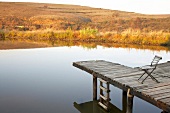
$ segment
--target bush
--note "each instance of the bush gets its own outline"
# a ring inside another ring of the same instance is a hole
[[[163,46],[170,46],[170,34],[166,36],[168,39],[166,42],[161,44]]]
[[[5,33],[2,31],[0,31],[0,40],[5,40]]]
[[[79,31],[80,33],[80,37],[83,38],[95,38],[95,37],[98,32],[98,30],[97,29],[85,28]]]

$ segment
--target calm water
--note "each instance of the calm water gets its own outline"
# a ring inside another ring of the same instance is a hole
[[[88,102],[92,101],[92,76],[72,66],[72,62],[76,61],[87,60],[95,60],[100,59],[118,63],[129,66],[133,67],[145,65],[149,64],[149,63],[155,55],[159,55],[163,57],[162,63],[163,62],[170,60],[170,52],[164,51],[156,51],[135,49],[117,48],[110,48],[99,46],[93,49],[88,49],[80,47],[73,46],[71,47],[56,47],[52,48],[30,49],[6,50],[0,50],[0,113],[79,113],[79,111],[75,108],[73,103],[75,102],[79,104]],[[160,109],[136,97],[135,96],[134,101],[133,113],[159,113],[162,111]],[[115,88],[111,86],[111,101],[114,105],[120,109],[122,109],[122,93],[120,89]],[[90,109],[89,107],[84,109]]]

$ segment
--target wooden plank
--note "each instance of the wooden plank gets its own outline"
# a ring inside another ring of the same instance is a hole
[[[168,105],[170,101],[170,97],[167,98],[158,100],[163,102],[165,103],[168,103]]]
[[[104,96],[100,94],[99,96],[106,101],[110,101],[111,99]]]
[[[159,79],[158,81],[162,82],[158,84],[151,79],[150,78],[148,79],[144,82],[145,83],[143,84],[148,86],[142,86],[144,85],[138,86],[134,86],[133,89],[134,87],[137,91],[142,92],[148,91],[148,90],[156,88],[161,87],[167,84],[165,83],[169,81],[170,80],[163,80],[163,81]]]
[[[109,82],[102,79],[100,77],[99,80],[100,81],[106,84]]]
[[[166,89],[164,90],[156,91],[145,93],[146,94],[152,96],[154,96],[155,94],[155,96],[159,94],[169,93],[170,95],[170,89]]]
[[[146,90],[143,91],[143,93],[148,93],[162,90],[166,89],[170,89],[170,85],[166,85],[164,86],[158,87]]]
[[[109,64],[111,63],[104,62],[100,63],[92,62],[93,63],[90,63],[86,64],[88,63],[84,64],[80,64],[86,66],[90,67],[88,66],[97,67],[102,67],[107,66],[114,67],[118,66],[118,67],[122,65]]]
[[[144,73],[140,71],[130,71],[132,72],[120,73],[119,73],[112,75],[109,76],[110,75],[106,75],[108,76],[111,78],[118,78],[123,77],[134,76],[138,75],[139,78],[139,74],[140,75]]]
[[[117,69],[114,67],[114,68],[108,69],[107,66],[102,66],[102,67],[99,67],[99,66],[88,66],[88,68],[89,68],[96,71],[100,71],[100,72],[108,72],[108,71],[111,71],[111,72],[117,72],[119,68],[119,69],[123,71],[123,70],[130,70],[129,68],[128,69],[127,68],[120,68],[120,67],[118,68]],[[132,69],[131,70],[132,70]]]
[[[151,86],[153,86],[157,84],[158,83],[150,78],[148,78],[144,81],[143,86],[141,82],[143,80],[139,81],[138,82],[142,85],[138,85],[136,86],[132,84],[132,86],[130,86],[134,88],[138,91],[140,92],[144,91],[142,90]],[[164,82],[160,79],[156,79],[161,83]],[[147,86],[146,87],[146,85],[147,85]]]
[[[155,81],[151,80],[150,82],[146,82],[143,84],[142,85],[139,81],[139,84],[131,84],[130,87],[134,89],[135,89],[135,91],[142,92],[138,90],[137,91],[136,88],[141,87],[148,87],[148,85],[155,85]]]
[[[106,92],[108,92],[106,93],[110,92],[110,90],[104,87],[100,86],[100,90],[101,89]]]
[[[111,79],[113,80],[121,82],[132,81],[137,81],[138,77],[138,75],[130,75],[132,76],[129,76],[117,77]]]
[[[147,95],[154,99],[157,98],[159,98],[167,95],[167,93],[163,93],[159,94],[150,96],[152,95]],[[160,100],[161,100],[161,99],[160,98]]]
[[[160,66],[170,66],[170,62],[168,62],[170,61],[158,64]]]
[[[131,93],[136,96],[160,108],[165,111],[170,112],[170,77],[170,70],[169,72],[170,66],[170,62],[159,64],[158,64],[157,68],[152,74],[157,80],[161,82],[159,84],[154,81],[149,77],[148,77],[144,83],[145,84],[142,84],[136,80],[140,77],[139,76],[143,73],[142,71],[138,71],[138,68],[131,68],[127,66],[122,65],[115,63],[109,62],[102,60],[98,60],[100,61],[92,61],[73,63],[73,66],[77,67],[91,74],[95,74],[96,76],[97,77],[109,82],[111,84],[125,91],[129,88],[131,89]],[[102,85],[100,89],[104,91],[104,90],[107,91],[107,88],[104,88]],[[108,96],[104,98],[106,99]]]
[[[170,97],[170,93],[166,93],[166,94],[160,97],[155,97],[155,100],[159,100],[164,99]]]
[[[90,68],[96,71],[103,72],[104,75],[105,73],[104,72],[110,73],[108,72],[113,73],[125,72],[132,71],[132,69],[127,68],[129,69],[126,68],[122,68],[114,69],[116,68],[111,69],[107,69],[107,66],[103,66],[105,67],[92,67]],[[118,69],[119,69],[119,70],[118,71]],[[134,70],[133,69],[133,71],[134,71]]]
[[[166,104],[170,106],[170,101],[166,103]]]
[[[140,84],[137,80],[135,80],[131,79],[133,80],[129,79],[125,80],[124,78],[123,80],[121,79],[119,80],[115,80],[118,81],[120,83],[125,85],[126,84],[127,85]]]
[[[133,82],[140,84],[142,84],[137,80],[139,76],[136,75],[135,77],[135,75],[133,76],[126,77],[113,79],[121,83],[127,84],[130,85],[128,84],[132,82],[132,84],[134,87]],[[145,82],[144,84],[146,85],[147,84],[152,84],[150,83],[157,84],[157,83],[150,78],[148,78]]]
[[[108,107],[102,103],[101,102],[97,103],[106,110],[108,110]]]
[[[143,89],[143,91],[148,91],[146,90],[151,89],[161,87],[170,85],[170,82],[166,82],[162,83],[156,84],[153,86],[152,85],[148,87]]]

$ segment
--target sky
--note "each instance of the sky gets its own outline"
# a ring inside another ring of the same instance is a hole
[[[47,3],[64,4],[72,4],[77,5],[88,6],[98,8],[103,8],[107,9],[118,10],[132,12],[140,13],[145,14],[170,14],[170,0],[0,0],[0,1],[21,2],[32,2]]]

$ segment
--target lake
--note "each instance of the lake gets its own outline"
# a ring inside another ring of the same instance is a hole
[[[138,49],[133,48],[111,47],[96,46],[95,48],[85,48],[81,46],[64,46],[62,47],[36,48],[37,49],[22,49],[4,50],[0,50],[0,60],[1,58],[0,69],[0,113],[80,113],[74,106],[74,102],[79,104],[88,102],[92,101],[92,77],[91,75],[72,66],[72,63],[76,61],[95,60],[105,60],[121,64],[132,67],[136,67],[146,65],[150,63],[155,54],[163,57],[162,63],[170,60],[170,52],[166,50],[160,50]],[[160,113],[162,110],[136,97],[135,96],[134,101],[133,113]],[[111,101],[117,108],[122,109],[122,91],[119,89],[111,86]],[[91,109],[87,107],[86,109]]]

